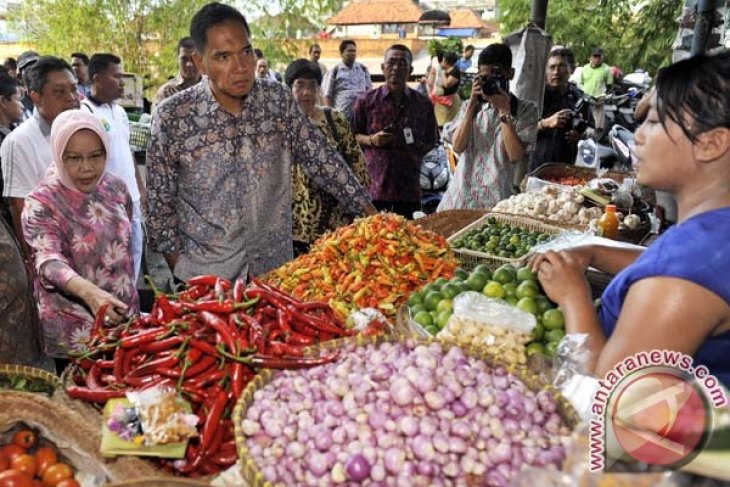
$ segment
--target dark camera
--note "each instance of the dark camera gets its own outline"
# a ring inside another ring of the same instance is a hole
[[[571,114],[571,121],[570,125],[572,130],[573,130],[579,134],[583,134],[589,126],[587,122],[583,118],[580,113],[573,111]]]
[[[482,93],[486,96],[492,96],[497,94],[501,91],[508,91],[508,81],[502,73],[500,68],[494,65],[490,76],[482,79]]]
[[[383,128],[382,131],[389,134],[395,134],[397,130],[394,124],[389,124]]]

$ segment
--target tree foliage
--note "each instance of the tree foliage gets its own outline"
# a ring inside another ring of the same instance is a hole
[[[659,67],[671,61],[671,47],[677,32],[676,18],[680,15],[684,2],[680,0],[647,0],[643,2],[632,0],[549,0],[546,29],[553,37],[553,43],[572,48],[579,64],[586,63],[593,48],[599,46],[605,50],[607,63],[619,66],[625,73],[641,68],[653,75]],[[503,35],[523,28],[530,19],[530,2],[525,0],[499,0]]]
[[[176,47],[179,39],[189,35],[189,24],[193,14],[208,0],[24,0],[10,15],[10,21],[26,42],[43,54],[50,54],[69,59],[71,52],[79,51],[91,54],[95,52],[113,52],[123,59],[125,71],[141,75],[149,74],[154,85],[159,85],[170,76],[178,73]]]

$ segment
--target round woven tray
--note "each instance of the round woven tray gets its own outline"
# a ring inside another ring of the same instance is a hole
[[[488,210],[449,210],[438,212],[413,221],[425,229],[430,230],[447,238],[480,218],[486,214]]]
[[[45,370],[23,365],[15,364],[0,364],[0,375],[7,376],[18,376],[30,379],[36,379],[41,380],[51,385],[55,389],[59,388],[62,384],[61,379],[57,376]]]
[[[532,177],[544,180],[553,184],[560,185],[550,180],[565,177],[579,177],[588,180],[594,179],[599,177],[594,169],[580,167],[568,164],[558,163],[548,163],[537,168],[524,176],[520,184],[520,190],[524,193],[528,178]],[[628,174],[614,171],[608,171],[601,177],[612,179],[621,184]]]
[[[257,375],[248,385],[242,394],[233,413],[236,441],[243,478],[250,487],[274,487],[271,483],[266,481],[255,461],[250,455],[246,443],[246,438],[241,429],[241,424],[248,408],[254,401],[254,393],[271,381],[276,371],[266,369]],[[513,375],[524,382],[529,389],[534,391],[547,390],[553,394],[558,405],[558,412],[569,427],[573,430],[580,422],[580,418],[570,403],[536,373],[523,367],[502,362],[498,356],[489,354],[482,349],[464,346],[454,343],[443,341],[439,341],[446,350],[457,345],[468,355],[483,360],[491,366],[503,366]],[[307,354],[317,355],[321,352],[334,351],[352,343],[358,346],[388,342],[410,340],[422,344],[430,344],[435,340],[412,337],[378,335],[373,337],[357,337],[330,341],[306,350]]]

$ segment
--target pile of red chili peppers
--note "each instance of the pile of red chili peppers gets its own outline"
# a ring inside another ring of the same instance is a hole
[[[316,302],[304,303],[254,278],[248,287],[241,278],[234,283],[214,276],[199,276],[189,280],[184,290],[172,297],[155,291],[157,296],[151,313],[110,331],[103,326],[104,309],[99,310],[91,332],[88,351],[74,360],[78,366],[72,376],[73,384],[66,388],[69,397],[100,404],[112,398],[124,397],[125,392],[159,386],[175,387],[193,406],[193,412],[199,416],[199,437],[191,441],[184,461],[163,463],[178,474],[193,476],[216,474],[237,461],[233,426],[230,416],[241,393],[259,368],[289,369],[311,367],[335,361],[337,354],[312,358],[303,356],[303,348],[323,341],[352,335],[337,318],[328,304]]]

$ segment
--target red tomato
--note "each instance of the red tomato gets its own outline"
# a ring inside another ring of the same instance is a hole
[[[71,478],[63,480],[56,485],[56,487],[80,487],[80,485],[75,479]]]
[[[25,454],[27,453],[25,449],[15,444],[9,444],[0,448],[0,455],[5,455],[3,456],[7,457],[11,462],[14,457]]]
[[[11,469],[0,473],[0,487],[33,487],[33,482],[31,478],[24,474],[16,470]]]
[[[20,446],[26,450],[31,448],[35,445],[36,441],[36,436],[34,432],[30,430],[21,430],[16,433],[13,438],[13,443]]]
[[[14,457],[11,461],[11,468],[19,471],[27,475],[31,478],[35,476],[36,472],[36,465],[35,458],[28,454],[24,454]]]
[[[35,455],[37,474],[38,476],[42,476],[46,469],[52,465],[57,464],[57,455],[55,451],[51,448],[47,447],[41,447],[36,450]]]
[[[8,458],[8,457],[1,453],[0,454],[0,472],[4,471],[10,468],[10,462]]]
[[[69,465],[62,463],[58,463],[51,466],[46,469],[43,475],[43,485],[46,487],[56,487],[63,480],[73,478],[73,471]]]

